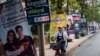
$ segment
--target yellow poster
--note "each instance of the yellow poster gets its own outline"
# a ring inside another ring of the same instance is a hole
[[[50,43],[55,43],[54,38],[55,31],[56,33],[58,31],[58,27],[66,27],[66,14],[64,13],[62,14],[55,14],[51,15],[51,19],[50,28]]]

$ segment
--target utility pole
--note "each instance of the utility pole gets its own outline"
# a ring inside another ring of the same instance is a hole
[[[67,16],[69,13],[69,3],[68,5],[69,0],[67,0]]]
[[[45,45],[44,36],[44,24],[42,23],[43,24],[38,24],[38,29],[39,41],[39,56],[45,56],[45,51],[44,48],[45,50],[44,43]]]

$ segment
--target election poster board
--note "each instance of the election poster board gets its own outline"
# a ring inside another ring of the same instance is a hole
[[[27,18],[24,10],[22,5],[21,0],[17,0],[11,1],[13,0],[7,0],[9,1],[3,4],[0,4],[0,24],[1,28],[0,26],[1,30],[0,32],[5,32],[9,30],[10,29],[15,29],[13,28],[17,26],[15,25],[19,25],[19,24],[24,26],[25,31],[24,34],[30,35],[28,26],[26,25],[28,25],[27,20]],[[3,40],[2,41],[6,42],[5,38],[3,37],[2,36]],[[1,33],[1,37],[3,34],[4,33]],[[5,37],[7,36],[5,35],[4,35]]]
[[[73,20],[76,21],[80,21],[81,17],[80,18],[80,14],[73,14]]]
[[[5,50],[6,52],[6,54],[4,55],[11,56],[34,56],[33,52],[33,48],[31,46],[35,45],[33,44],[32,35],[30,29],[30,27],[28,23],[26,14],[24,13],[26,13],[24,9],[25,5],[23,5],[21,0],[8,0],[6,3],[2,4],[0,4],[0,40],[1,40],[0,42],[2,42]]]
[[[29,22],[29,24],[34,24],[41,23],[50,22],[50,13],[49,4],[48,0],[25,0],[26,4],[26,6],[27,10],[26,8],[27,18]]]
[[[50,43],[55,43],[54,38],[55,33],[58,32],[58,27],[66,27],[66,14],[64,13],[60,14],[57,14],[51,15],[51,19],[50,28]]]
[[[71,20],[72,24],[74,23],[73,16],[71,15],[67,15],[66,17],[68,25],[69,24],[70,24],[69,20]]]
[[[3,3],[7,2],[7,0],[0,0],[0,4]]]
[[[70,34],[74,33],[73,29],[74,31],[74,25],[73,27],[74,23],[74,20],[72,15],[67,15],[67,21],[68,33]]]

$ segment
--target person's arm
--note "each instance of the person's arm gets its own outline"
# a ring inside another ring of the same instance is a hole
[[[24,47],[22,45],[18,50],[12,51],[10,51],[6,50],[6,55],[9,56],[16,56],[20,54],[20,53],[24,51]]]
[[[55,43],[57,41],[57,37],[58,33],[57,31],[54,36]]]
[[[68,38],[67,32],[64,32],[64,40],[65,42]]]

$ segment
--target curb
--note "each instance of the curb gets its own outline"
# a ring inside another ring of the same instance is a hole
[[[78,44],[76,44],[74,42],[75,46],[71,47],[71,48],[68,48],[67,53],[66,53],[67,56],[70,56],[71,54],[75,49],[78,48],[80,45],[92,37],[93,35],[95,35],[95,34],[90,34],[81,38],[80,40],[82,40],[82,41],[79,41],[79,43]],[[83,39],[83,40],[82,39]]]

